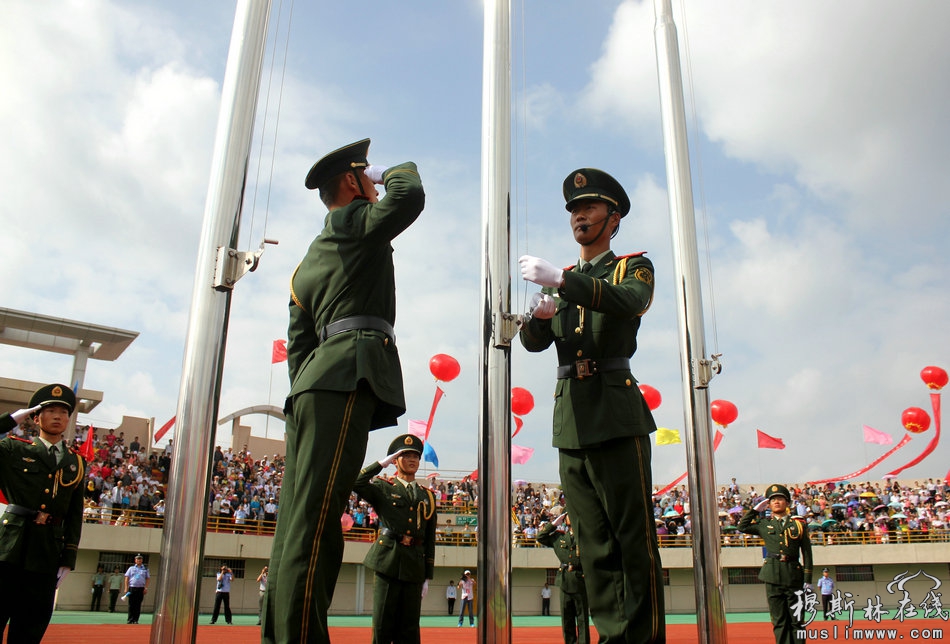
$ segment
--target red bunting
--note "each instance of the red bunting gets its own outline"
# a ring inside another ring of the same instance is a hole
[[[154,442],[158,442],[171,428],[174,424],[177,416],[173,416],[170,420],[165,423],[156,433],[154,438]]]
[[[515,431],[513,432],[512,437],[513,438],[519,433],[523,426],[523,420],[519,417],[515,415],[514,420],[516,427]]]
[[[94,460],[94,427],[90,424],[88,428],[86,437],[79,450],[78,451],[85,461],[90,462]]]
[[[846,475],[822,480],[810,481],[807,484],[808,486],[839,482],[855,478],[862,475],[884,461],[884,460],[910,442],[911,438],[910,434],[905,434],[901,441],[890,450],[874,461],[865,467],[859,470]]]
[[[757,440],[759,448],[778,449],[785,449],[784,441],[780,438],[773,437],[757,429]]]
[[[428,441],[436,409],[441,399],[444,395],[444,391],[437,386],[434,398],[426,426],[424,441]]]
[[[272,364],[280,363],[288,359],[286,340],[281,339],[273,341],[272,354]]]

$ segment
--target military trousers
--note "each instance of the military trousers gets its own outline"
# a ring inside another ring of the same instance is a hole
[[[278,519],[272,549],[262,623],[262,642],[266,644],[313,643],[328,644],[327,614],[342,561],[344,543],[340,519],[365,457],[372,416],[379,400],[362,380],[353,392],[307,391],[299,394],[290,401],[286,422],[286,462],[279,503]]]
[[[421,593],[423,584],[416,582],[405,582],[376,572],[374,590],[373,625],[373,644],[420,644]]]
[[[590,644],[589,613],[586,592],[576,593],[568,593],[561,590],[560,595],[560,605],[562,632],[565,644]]]
[[[651,440],[648,435],[614,439],[592,448],[559,450],[560,477],[585,576],[590,612],[602,644],[665,642],[665,627],[663,581],[652,504]]]
[[[796,644],[805,640],[797,638],[797,632],[800,626],[793,614],[791,606],[798,601],[795,594],[800,588],[777,584],[766,583],[766,591],[772,625],[776,644]]]
[[[6,631],[6,641],[27,644],[40,643],[52,617],[57,580],[55,572],[45,573],[32,572],[7,562],[0,562],[0,641]]]

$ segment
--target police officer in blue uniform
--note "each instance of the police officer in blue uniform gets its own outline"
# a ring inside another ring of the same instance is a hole
[[[39,429],[39,435],[29,440],[10,435],[0,441],[0,488],[9,503],[0,520],[0,639],[8,624],[7,639],[11,642],[40,642],[51,618],[56,590],[70,570],[75,568],[82,524],[84,461],[76,452],[68,448],[62,438],[76,405],[76,395],[66,384],[50,384],[34,392],[27,409],[0,416],[0,429],[7,433],[30,414]]]

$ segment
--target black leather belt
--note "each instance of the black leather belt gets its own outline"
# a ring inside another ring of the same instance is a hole
[[[14,504],[8,504],[6,508],[6,512],[16,516],[22,516],[32,519],[35,524],[49,526],[59,526],[62,522],[62,518],[53,516],[48,513],[28,508],[27,507]]]
[[[401,535],[387,528],[381,528],[380,533],[393,539],[398,543],[404,546],[410,546],[415,545],[416,541],[413,537],[406,535]]]
[[[376,316],[360,315],[342,318],[324,326],[318,333],[318,345],[321,344],[330,337],[347,331],[364,329],[379,331],[385,333],[395,343],[395,336],[393,327],[385,320]]]
[[[781,562],[797,561],[797,558],[793,560],[789,555],[781,554],[769,554],[767,558],[772,558],[776,559]]]
[[[557,367],[557,379],[576,378],[581,378],[607,372],[616,371],[625,371],[629,370],[629,358],[604,358],[595,360],[587,359],[579,360],[567,365],[561,365]]]

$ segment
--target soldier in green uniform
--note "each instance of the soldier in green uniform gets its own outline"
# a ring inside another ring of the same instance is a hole
[[[333,151],[315,163],[306,177],[306,188],[317,189],[328,211],[323,228],[292,276],[288,344],[288,364],[291,387],[286,403],[286,465],[263,614],[262,642],[329,642],[326,617],[343,557],[343,539],[340,518],[364,458],[370,430],[394,425],[405,409],[402,373],[393,328],[395,317],[395,285],[392,240],[415,221],[424,207],[425,196],[415,163],[405,163],[389,168],[367,165],[369,138]],[[375,184],[385,184],[386,195],[380,200]]]
[[[9,622],[8,642],[41,642],[52,615],[55,591],[68,572],[75,567],[82,524],[84,460],[61,440],[76,404],[75,394],[67,385],[53,384],[41,388],[34,393],[29,403],[30,409],[0,416],[0,426],[6,433],[31,412],[40,434],[31,441],[10,435],[0,441],[0,488],[8,502],[0,524],[0,640]]]
[[[766,556],[758,578],[765,583],[774,636],[777,644],[790,644],[804,640],[796,638],[800,621],[793,615],[792,606],[798,602],[803,590],[810,591],[813,575],[811,545],[804,517],[790,516],[789,507],[791,500],[789,491],[784,485],[774,484],[766,488],[766,499],[744,513],[738,524],[739,531],[760,536],[765,542]],[[768,506],[771,511],[770,518],[763,518],[759,515]]]
[[[419,644],[421,604],[434,573],[435,541],[437,518],[435,497],[428,488],[419,486],[415,478],[423,451],[423,441],[415,436],[407,434],[396,437],[389,446],[387,458],[370,464],[361,471],[354,487],[355,491],[373,506],[382,522],[377,538],[363,562],[367,568],[375,571],[373,633],[373,644]],[[376,477],[382,470],[396,463],[396,476],[392,478]]]
[[[621,185],[609,173],[584,167],[569,174],[562,186],[574,238],[580,247],[580,262],[564,270],[538,257],[524,256],[519,259],[522,277],[545,288],[532,298],[532,308],[519,336],[527,351],[538,352],[554,344],[558,357],[552,444],[559,450],[559,474],[571,513],[587,583],[590,612],[602,642],[665,642],[664,602],[661,566],[652,509],[651,433],[656,430],[655,422],[631,372],[630,359],[636,349],[640,321],[652,302],[654,283],[653,264],[640,253],[616,257],[609,246],[631,204]]]
[[[543,525],[537,536],[538,542],[553,549],[560,563],[556,578],[556,583],[560,591],[560,611],[563,635],[565,644],[589,644],[590,640],[588,602],[583,570],[569,516],[564,512],[549,523]],[[558,531],[559,525],[566,521],[567,530],[563,532]]]

